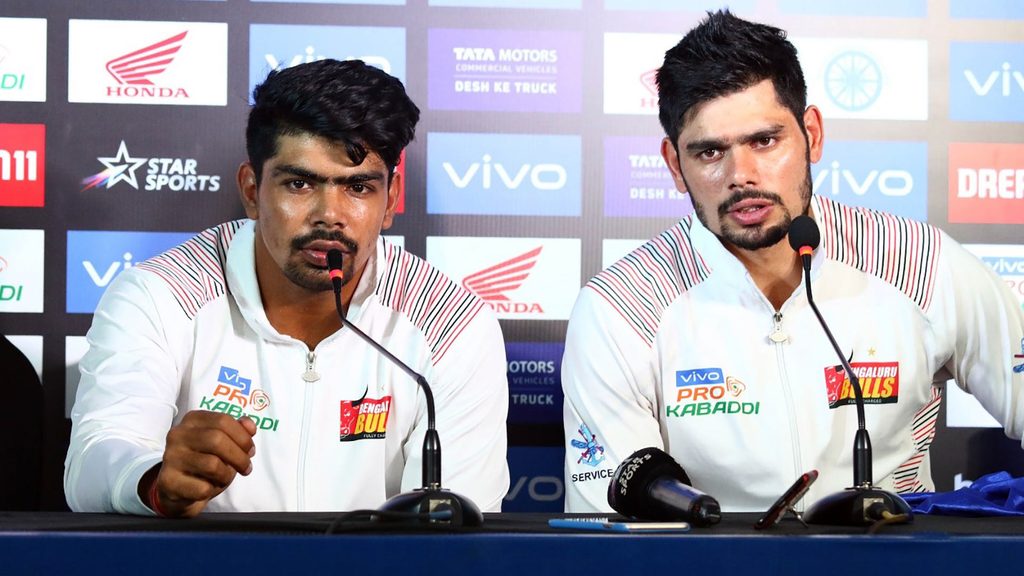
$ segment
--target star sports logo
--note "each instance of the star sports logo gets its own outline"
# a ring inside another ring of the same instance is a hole
[[[464,287],[475,293],[496,311],[500,313],[507,312],[531,312],[544,313],[539,303],[531,303],[515,302],[510,299],[508,294],[520,288],[536,264],[543,247],[539,246],[534,249],[465,277],[462,282]]]
[[[131,157],[123,140],[121,140],[117,153],[114,157],[98,157],[97,160],[105,166],[104,170],[83,180],[83,191],[99,186],[104,186],[107,190],[120,182],[124,182],[136,189],[139,189],[135,171],[146,162],[147,158],[135,158]]]
[[[106,65],[107,70],[119,84],[126,84],[152,86],[153,82],[148,77],[163,73],[173,61],[175,56],[180,49],[187,32],[187,30],[166,39],[111,60]]]
[[[83,192],[93,188],[102,187],[109,189],[122,182],[137,190],[156,191],[168,190],[174,192],[215,192],[219,190],[220,176],[197,173],[198,161],[192,158],[131,157],[125,142],[121,140],[116,154],[112,157],[98,157],[97,161],[105,167],[103,171],[82,180]],[[144,184],[141,189],[136,171],[145,164],[146,170]]]

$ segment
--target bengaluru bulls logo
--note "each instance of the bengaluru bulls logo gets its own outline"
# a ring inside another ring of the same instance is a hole
[[[353,401],[345,400],[340,402],[339,441],[346,442],[367,439],[379,439],[385,437],[392,398],[390,395],[379,399],[362,399]]]
[[[851,367],[859,380],[865,404],[881,404],[894,403],[898,402],[899,384],[899,362],[852,362]],[[853,387],[842,366],[828,366],[824,370],[827,397],[830,409],[856,403]]]

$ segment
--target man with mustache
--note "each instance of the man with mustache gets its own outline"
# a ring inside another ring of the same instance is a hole
[[[73,430],[65,470],[65,494],[72,510],[191,517],[203,511],[319,511],[376,508],[397,493],[422,487],[421,449],[427,422],[424,396],[415,381],[340,323],[326,256],[332,248],[343,252],[342,302],[349,320],[421,374],[430,382],[437,407],[436,427],[444,443],[442,485],[471,499],[484,511],[498,511],[508,486],[505,425],[508,399],[503,339],[496,317],[482,301],[421,260],[379,236],[391,226],[401,190],[400,155],[412,138],[420,114],[399,80],[360,61],[323,60],[273,72],[255,89],[246,132],[248,159],[238,170],[237,183],[248,218],[208,229],[182,245],[120,274],[103,296],[88,335],[90,349],[81,362],[82,378],[72,415]]]
[[[807,301],[800,260],[787,240],[792,220],[803,214],[814,218],[823,238],[811,261],[811,280],[816,302],[862,383],[874,453],[874,485],[895,492],[934,490],[928,457],[944,386],[948,379],[975,395],[1015,439],[1024,434],[1024,375],[1014,369],[1024,341],[1024,313],[1001,279],[946,234],[926,224],[871,210],[845,206],[813,194],[809,165],[822,157],[824,130],[820,110],[806,104],[806,87],[795,49],[783,31],[720,11],[710,15],[668,52],[658,74],[660,119],[666,134],[660,150],[679,190],[690,194],[696,212],[592,278],[580,293],[569,322],[563,368],[567,511],[608,510],[608,479],[616,466],[638,449],[655,446],[671,454],[685,469],[694,487],[717,498],[725,511],[764,511],[803,473],[816,468],[821,473],[803,501],[808,504],[851,485],[852,448],[857,422],[850,383]],[[585,425],[606,457],[597,469],[581,461],[571,442]]]

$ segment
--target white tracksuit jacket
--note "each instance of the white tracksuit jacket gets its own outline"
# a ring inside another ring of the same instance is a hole
[[[821,474],[803,501],[805,505],[852,485],[852,445],[857,425],[852,389],[836,366],[840,363],[807,302],[803,282],[777,313],[739,262],[692,214],[593,278],[581,292],[570,319],[563,368],[567,511],[608,511],[607,486],[615,467],[635,450],[651,446],[666,450],[682,465],[697,488],[717,498],[726,511],[764,511],[801,474],[815,468]],[[928,225],[869,210],[844,206],[816,195],[811,206],[823,238],[812,260],[812,293],[837,342],[851,361],[865,392],[867,428],[872,439],[874,483],[896,492],[934,490],[928,456],[945,381],[952,379],[970,393],[1018,440],[1024,432],[1024,375],[1012,368],[1024,364],[1024,311],[1000,278],[946,234]]]
[[[152,514],[135,493],[140,476],[161,459],[167,432],[188,410],[202,409],[252,417],[258,426],[252,474],[237,477],[227,490],[209,502],[208,511],[332,511],[379,507],[391,495],[421,487],[421,448],[426,424],[425,399],[413,380],[348,330],[343,329],[320,342],[312,352],[303,342],[277,332],[269,323],[262,306],[254,269],[253,222],[238,221],[211,228],[180,246],[122,273],[103,295],[87,337],[90,347],[81,362],[82,377],[72,415],[72,431],[64,478],[67,501],[72,510]],[[496,318],[485,304],[422,260],[380,239],[350,305],[347,318],[420,373],[431,385],[437,408],[436,424],[443,446],[443,486],[470,498],[484,511],[498,511],[509,484],[506,451],[507,380],[503,338]]]

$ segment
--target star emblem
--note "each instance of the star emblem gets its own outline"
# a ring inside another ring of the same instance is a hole
[[[870,347],[868,350],[868,356],[870,357],[874,357],[876,353],[876,349],[874,347]]]
[[[135,172],[141,165],[147,162],[148,158],[132,158],[128,153],[125,142],[121,140],[116,157],[101,157],[96,159],[106,167],[105,173],[109,174],[106,184],[106,188],[109,189],[119,182],[125,182],[137,190],[139,187]]]

